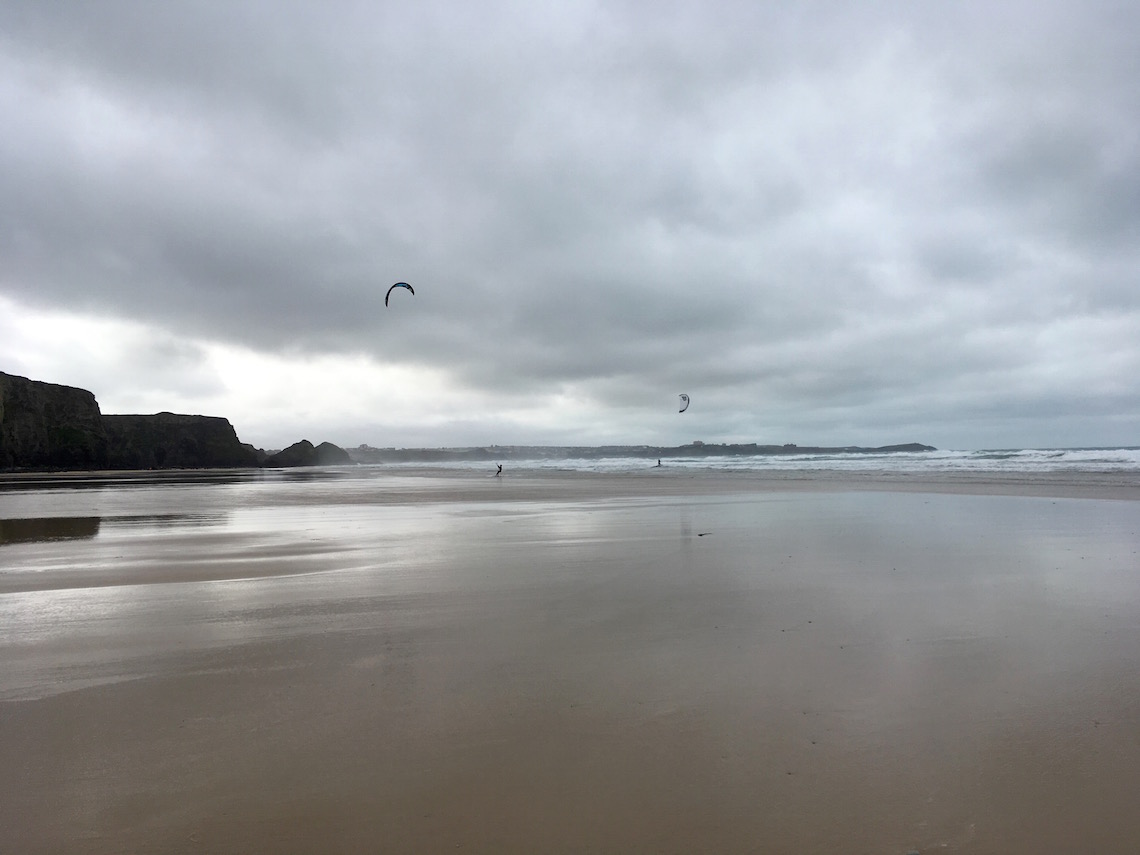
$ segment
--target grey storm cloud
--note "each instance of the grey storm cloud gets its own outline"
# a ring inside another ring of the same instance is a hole
[[[810,427],[840,418],[919,431],[946,418],[996,419],[1004,401],[1011,418],[1059,419],[1074,409],[1096,410],[1080,397],[1121,370],[1140,370],[1140,59],[1140,8],[1126,2],[567,4],[196,2],[39,3],[0,2],[0,291],[24,302],[136,319],[184,335],[240,343],[266,352],[355,353],[442,369],[473,387],[515,395],[587,382],[598,400],[620,409],[683,387],[723,404],[725,431],[746,436],[757,427],[746,413],[778,405],[800,414],[785,421]],[[1140,425],[1140,392],[1112,387],[1096,402]],[[384,291],[397,279],[416,285],[415,310],[383,310]]]

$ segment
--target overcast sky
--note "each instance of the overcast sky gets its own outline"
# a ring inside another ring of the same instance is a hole
[[[105,413],[173,411],[228,416],[244,441],[274,449],[303,438],[352,446],[732,442],[880,445],[914,440],[952,449],[1140,443],[1140,3],[1073,0],[1018,2],[461,2],[56,2],[0,0],[0,371],[91,389]],[[399,279],[414,285],[384,308],[385,290]],[[689,412],[677,414],[679,392],[692,396]]]

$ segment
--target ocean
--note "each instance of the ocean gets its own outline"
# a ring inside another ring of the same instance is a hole
[[[837,472],[897,474],[985,473],[1024,474],[1073,473],[1104,474],[1140,472],[1140,447],[1114,447],[1106,448],[955,450],[937,450],[928,452],[743,455],[672,457],[662,460],[662,469],[689,471],[739,472]],[[656,461],[642,457],[535,457],[528,459],[504,459],[504,471],[569,471],[607,473],[639,472],[656,467]],[[440,463],[420,462],[375,464],[376,468],[387,470],[442,470],[486,471],[495,465],[485,460],[455,460]]]

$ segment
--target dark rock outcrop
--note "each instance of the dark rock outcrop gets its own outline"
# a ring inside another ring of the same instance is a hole
[[[259,465],[256,454],[240,442],[233,427],[226,418],[197,415],[184,415],[165,412],[152,415],[103,415],[108,444],[108,467],[116,469],[188,468],[222,468],[253,467]]]
[[[304,439],[284,449],[268,456],[263,462],[263,466],[270,468],[292,467],[317,465],[315,448],[309,440]]]
[[[351,464],[352,460],[346,451],[331,443],[324,442],[315,447],[307,440],[302,440],[285,449],[265,458],[262,465],[266,467],[279,468],[306,466]]]
[[[247,443],[242,443],[242,447],[246,449],[253,457],[256,462],[256,465],[261,466],[267,458],[268,454],[265,450],[255,447],[251,444]]]
[[[93,393],[82,389],[41,382],[0,372],[0,469],[26,469],[35,470],[72,469],[238,468],[259,466],[264,454],[240,442],[227,418],[165,413],[150,415],[102,415]]]
[[[99,468],[106,465],[108,441],[96,399],[91,392],[82,389],[42,382],[0,372],[0,469],[26,468],[31,469]]]
[[[347,451],[329,442],[324,442],[316,447],[317,459],[319,465],[337,465],[354,464]]]

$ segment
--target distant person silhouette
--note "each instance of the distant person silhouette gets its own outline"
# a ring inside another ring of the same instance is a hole
[[[495,474],[496,477],[501,476],[502,472],[502,464],[497,464],[497,471]]]

